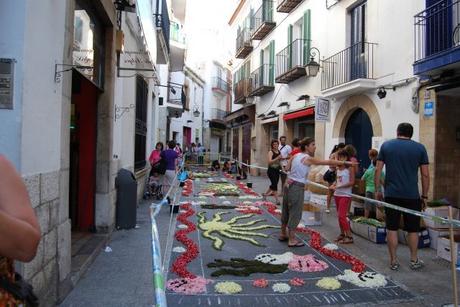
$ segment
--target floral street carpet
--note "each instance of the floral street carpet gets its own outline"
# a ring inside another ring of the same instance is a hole
[[[210,189],[210,182],[223,176],[196,179],[187,181],[182,193],[180,211],[174,224],[174,240],[166,252],[165,266],[168,270],[167,277],[167,301],[169,306],[313,306],[388,303],[395,303],[413,300],[413,295],[381,274],[368,267],[358,259],[347,254],[335,245],[324,240],[316,231],[302,225],[298,227],[298,238],[306,245],[297,247],[288,247],[287,242],[279,240],[279,209],[274,204],[260,200],[260,196],[242,184],[231,180],[226,174],[228,182],[239,189],[226,186],[220,191],[232,191],[232,196],[215,196],[222,195],[214,182]]]

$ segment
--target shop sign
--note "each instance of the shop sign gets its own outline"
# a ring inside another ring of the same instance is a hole
[[[120,61],[119,68],[133,70],[153,70],[153,65],[148,52],[143,50],[138,51],[125,51],[120,54]]]
[[[426,101],[424,105],[424,115],[425,117],[429,117],[433,116],[433,109],[434,103],[431,101]]]
[[[329,122],[330,118],[330,101],[327,99],[321,97],[317,97],[316,99],[315,106],[315,121],[328,122]]]

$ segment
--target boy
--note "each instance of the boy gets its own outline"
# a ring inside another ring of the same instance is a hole
[[[374,199],[375,189],[374,179],[375,175],[375,167],[377,162],[378,152],[376,149],[370,149],[368,153],[371,163],[368,169],[366,170],[361,179],[365,181],[366,186],[365,193],[366,198]],[[379,219],[380,215],[380,211],[375,209],[376,205],[369,201],[364,201],[364,216],[368,219],[371,211],[376,211],[376,218]],[[380,179],[383,186],[384,178],[384,173],[383,170]],[[380,191],[381,193],[381,188]]]

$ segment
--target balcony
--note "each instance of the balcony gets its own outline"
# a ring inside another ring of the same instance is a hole
[[[280,52],[276,55],[277,67],[277,72],[276,83],[282,83],[286,84],[299,78],[306,75],[305,65],[306,65],[308,58],[306,54],[309,49],[310,41],[303,39],[296,39],[290,44]]]
[[[247,102],[247,98],[248,98],[251,91],[251,79],[244,79],[237,82],[234,89],[234,103],[237,104],[243,104]]]
[[[184,111],[184,110],[186,103],[186,95],[183,87],[173,87],[174,91],[169,88],[168,91],[167,102],[165,106],[167,107],[168,112],[168,116],[177,118],[181,116]]]
[[[156,0],[156,12],[153,16],[157,33],[157,45],[159,46],[157,49],[157,60],[158,64],[167,64],[169,60],[169,56],[170,48],[169,44],[170,34],[170,22],[167,4],[166,0]]]
[[[374,55],[376,44],[367,42],[359,42],[322,61],[323,73],[322,71],[321,89],[324,96],[329,97],[340,97],[356,93],[375,88],[376,84],[374,73]]]
[[[221,94],[226,95],[228,94],[229,90],[229,83],[219,77],[214,77],[212,83],[212,90]]]
[[[438,75],[444,70],[460,68],[460,5],[458,0],[442,0],[414,16],[414,28],[415,38],[414,47],[415,61],[413,65],[415,75],[427,75],[429,76]]]
[[[186,41],[182,25],[173,21],[172,20],[170,27],[170,67],[172,72],[179,71],[183,71],[185,60]]]
[[[244,28],[244,29],[240,31],[237,35],[236,44],[236,58],[243,59],[251,52],[252,52],[253,48],[251,39],[250,30],[249,28]]]
[[[264,64],[251,73],[251,82],[252,82],[251,86],[252,90],[249,95],[250,97],[255,96],[262,96],[269,92],[274,90],[274,84],[273,80],[274,70],[274,64]]]
[[[228,114],[228,112],[219,108],[211,108],[210,111],[210,119],[213,120],[224,120],[226,115]]]
[[[277,11],[280,12],[285,13],[289,13],[300,4],[303,0],[278,0],[277,7]]]
[[[273,1],[263,1],[262,6],[254,13],[253,17],[254,25],[254,29],[251,36],[251,39],[256,40],[261,40],[264,38],[275,28],[276,24],[273,20]]]

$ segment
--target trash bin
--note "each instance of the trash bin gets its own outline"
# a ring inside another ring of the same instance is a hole
[[[133,173],[126,169],[120,169],[115,182],[117,189],[116,216],[116,229],[125,229],[134,228],[136,224],[137,196],[137,182],[135,178]]]

